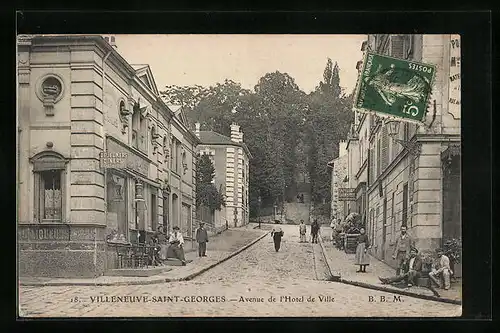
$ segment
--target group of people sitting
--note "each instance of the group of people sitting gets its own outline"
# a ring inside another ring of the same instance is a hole
[[[186,266],[186,261],[183,247],[184,243],[184,239],[178,226],[173,226],[173,232],[168,237],[164,231],[162,226],[159,226],[150,241],[153,248],[153,252],[151,260],[152,265],[158,265],[168,258],[175,258],[181,261],[182,265]],[[196,239],[198,246],[199,257],[206,257],[206,243],[208,243],[208,234],[202,221],[196,231]]]
[[[400,266],[396,276],[388,277],[379,277],[380,281],[384,284],[398,283],[403,281],[410,287],[417,284],[419,279],[422,275],[423,262],[416,248],[412,247],[410,250],[409,256],[404,259],[402,265]],[[437,261],[432,266],[432,268],[428,275],[430,279],[430,281],[440,288],[447,290],[450,288],[450,280],[453,273],[450,267],[450,261],[442,249],[436,249]]]

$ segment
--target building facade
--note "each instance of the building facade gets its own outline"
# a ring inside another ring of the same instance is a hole
[[[365,217],[367,233],[372,241],[373,247],[372,254],[390,264],[396,265],[391,256],[401,225],[407,226],[410,234],[416,239],[416,245],[419,250],[430,250],[440,247],[446,239],[461,237],[460,194],[460,73],[459,75],[460,51],[455,50],[460,41],[452,35],[370,35],[363,47],[376,53],[436,65],[436,75],[428,110],[424,124],[419,125],[401,122],[399,126],[399,132],[395,137],[406,144],[401,144],[389,136],[387,123],[375,115],[357,112],[348,143],[349,187],[356,188],[357,201],[348,203]]]
[[[331,168],[331,210],[330,217],[338,219],[343,218],[347,215],[346,204],[343,200],[339,200],[339,189],[344,188],[348,180],[347,164],[348,160],[347,147],[347,141],[341,141],[339,144],[339,152],[338,157],[329,162],[328,164]]]
[[[227,222],[227,226],[234,227],[244,225],[249,223],[249,161],[252,157],[248,149],[243,140],[243,133],[237,124],[231,124],[231,138],[212,131],[200,131],[200,123],[195,123],[196,128],[195,133],[199,138],[201,142],[198,146],[198,153],[202,155],[209,155],[215,169],[214,185],[225,195],[226,204],[220,212],[216,211],[213,216],[214,227],[218,228]]]
[[[97,276],[114,267],[115,253],[107,248],[110,242],[126,243],[146,240],[158,226],[164,224],[169,230],[174,223],[181,225],[186,232],[192,216],[194,182],[193,153],[198,140],[160,98],[150,68],[146,65],[132,66],[125,61],[113,46],[100,36],[72,36],[53,35],[19,37],[18,44],[18,232],[20,274],[44,276]],[[172,169],[177,164],[183,166]]]

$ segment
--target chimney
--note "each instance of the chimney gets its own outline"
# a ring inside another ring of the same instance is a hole
[[[241,142],[240,141],[241,136],[240,135],[240,126],[234,123],[232,124],[231,125],[231,140],[237,143]]]
[[[195,134],[199,139],[200,137],[200,126],[201,126],[199,122],[196,122],[195,125]]]

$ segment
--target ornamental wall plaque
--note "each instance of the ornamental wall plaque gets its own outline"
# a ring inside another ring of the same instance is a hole
[[[42,102],[47,116],[54,116],[54,105],[61,100],[64,92],[64,86],[63,81],[58,75],[54,74],[47,74],[39,80],[36,88],[36,92],[37,96]]]

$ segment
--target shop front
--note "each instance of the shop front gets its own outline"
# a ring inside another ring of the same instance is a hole
[[[106,214],[107,270],[121,266],[118,262],[120,255],[120,248],[129,247],[135,244],[147,244],[153,232],[158,228],[158,192],[161,184],[149,179],[149,169],[151,161],[143,154],[129,147],[111,136],[106,137],[106,152],[101,155],[101,167],[106,170]]]

